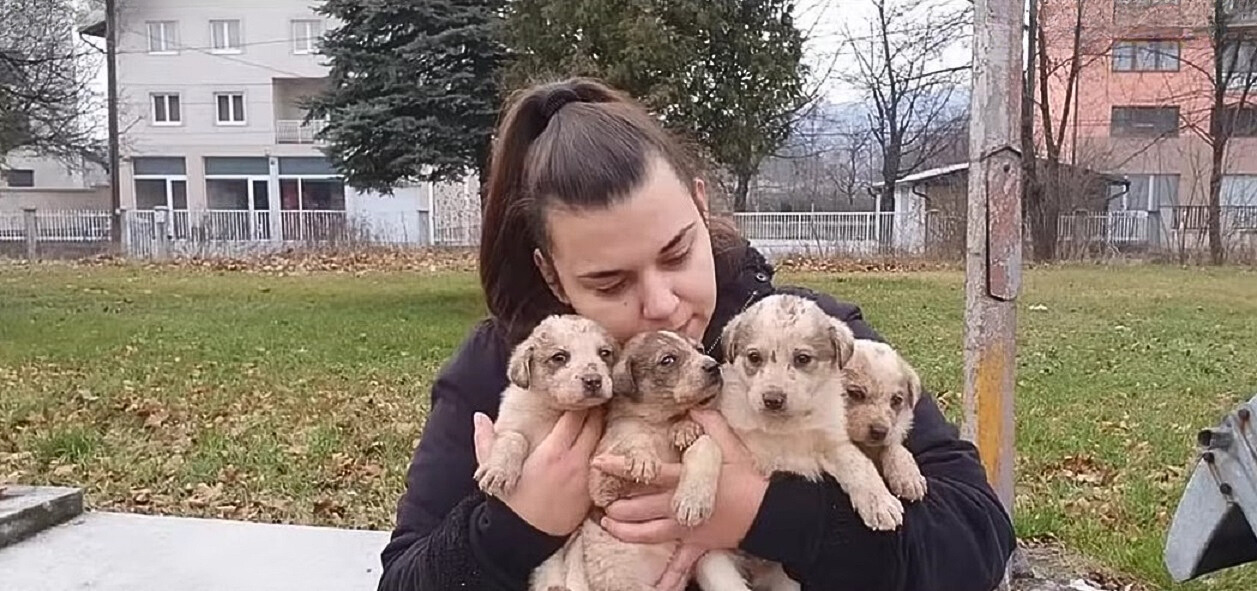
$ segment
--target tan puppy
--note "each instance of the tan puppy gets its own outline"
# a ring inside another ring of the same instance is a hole
[[[889,491],[871,460],[849,439],[846,424],[844,367],[852,357],[855,338],[848,326],[825,313],[814,301],[794,295],[771,295],[757,302],[729,322],[722,335],[726,361],[724,368],[725,385],[718,408],[754,457],[757,468],[766,475],[776,471],[795,473],[816,481],[825,473],[832,475],[848,494],[856,510],[868,527],[885,531],[901,526],[903,506]],[[798,584],[788,578],[779,565],[734,552],[711,551],[697,563],[696,578],[705,591],[730,591],[749,588],[747,578],[756,589],[798,589]]]
[[[904,447],[903,443],[912,425],[914,407],[921,394],[920,379],[912,366],[891,346],[877,341],[856,339],[852,361],[845,367],[847,407],[847,424],[849,436],[878,466],[890,490],[900,498],[916,502],[925,496],[927,485],[912,454]]]
[[[615,394],[608,406],[606,428],[594,455],[619,455],[627,458],[633,480],[649,484],[659,473],[662,463],[682,463],[682,473],[671,504],[678,522],[688,526],[697,525],[712,514],[722,457],[719,447],[687,416],[688,410],[712,403],[720,393],[722,378],[719,363],[702,352],[698,344],[668,330],[638,334],[626,343],[614,373]],[[583,523],[576,546],[583,546],[583,573],[591,591],[650,591],[665,569],[677,544],[633,544],[615,539],[592,518]],[[594,504],[601,509],[622,496],[632,483],[591,468],[590,491]],[[568,588],[577,591],[570,577]]]
[[[533,449],[551,432],[560,416],[566,411],[591,408],[607,402],[612,396],[611,371],[615,363],[618,350],[615,340],[596,322],[577,315],[553,315],[540,322],[530,335],[513,350],[508,363],[508,385],[503,394],[495,427],[496,437],[488,457],[475,471],[474,477],[485,494],[501,497],[510,493],[517,482],[524,462]]]

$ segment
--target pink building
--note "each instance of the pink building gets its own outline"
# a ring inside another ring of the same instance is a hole
[[[1211,163],[1210,113],[1217,76],[1215,72],[1211,24],[1216,2],[1221,2],[1237,40],[1222,45],[1223,56],[1234,57],[1235,70],[1223,73],[1221,83],[1231,82],[1227,98],[1234,129],[1225,162],[1221,200],[1224,207],[1252,206],[1257,213],[1257,109],[1257,78],[1249,79],[1257,69],[1257,0],[1039,0],[1047,73],[1051,125],[1062,146],[1063,160],[1105,172],[1123,174],[1130,182],[1129,192],[1110,200],[1109,210],[1177,212],[1178,226],[1198,224],[1193,219],[1207,201]],[[1036,104],[1036,126],[1040,150],[1045,148],[1043,113]],[[1074,102],[1067,124],[1060,130],[1067,93]],[[1078,74],[1071,79],[1070,70],[1076,65]],[[1251,220],[1257,228],[1257,215],[1244,217]],[[1036,88],[1036,103],[1042,99]]]

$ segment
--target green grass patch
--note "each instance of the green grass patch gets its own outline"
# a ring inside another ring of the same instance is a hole
[[[280,277],[230,272],[122,267],[0,267],[0,479],[85,486],[90,505],[107,509],[389,529],[412,448],[423,425],[427,394],[434,374],[484,311],[474,275],[419,273],[321,273]],[[1160,558],[1166,528],[1193,455],[1193,433],[1257,391],[1257,272],[1139,266],[1040,268],[1026,272],[1018,319],[1017,526],[1020,536],[1052,537],[1154,587],[1169,587]],[[782,274],[779,280],[811,286],[859,303],[872,326],[905,352],[953,419],[959,419],[963,381],[963,276],[953,271],[904,274]],[[1252,589],[1257,582],[1257,570],[1244,568],[1183,589]]]

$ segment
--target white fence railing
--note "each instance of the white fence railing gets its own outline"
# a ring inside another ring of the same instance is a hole
[[[282,144],[310,144],[319,143],[315,136],[326,126],[326,120],[316,120],[306,123],[301,120],[275,120],[276,142]]]
[[[438,217],[433,228],[427,212],[180,210],[124,210],[122,234],[124,253],[135,258],[161,258],[173,255],[221,256],[242,255],[306,245],[346,244],[475,245],[478,237],[478,220],[463,215]],[[738,213],[732,217],[743,235],[769,256],[786,253],[830,255],[868,253],[889,243],[898,252],[951,256],[963,249],[964,218],[949,218],[931,213],[914,217],[903,213],[847,212],[816,213]],[[1065,214],[1060,219],[1057,234],[1065,247],[1162,248],[1173,246],[1173,241],[1200,225],[1193,211],[1183,208],[1168,213],[1124,212]],[[71,253],[83,253],[85,248],[107,246],[110,236],[110,214],[104,211],[28,211],[0,213],[0,248],[9,256],[33,253],[59,245]],[[1228,229],[1252,230],[1257,224],[1257,208],[1230,208],[1223,218]]]
[[[1101,214],[1083,213],[1062,215],[1058,227],[1058,239],[1067,242],[1104,242],[1114,244],[1131,244],[1148,242],[1150,235],[1149,213],[1145,211],[1114,211]]]

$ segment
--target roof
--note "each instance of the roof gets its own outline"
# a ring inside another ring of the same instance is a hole
[[[970,167],[968,161],[927,170],[908,175],[895,182],[899,184],[921,182],[965,171]],[[1088,171],[1095,175],[1113,182],[1126,183],[1126,175],[1119,173],[1109,173],[1094,171]],[[873,188],[881,187],[883,183],[879,181],[869,185]],[[1060,163],[1062,167],[1068,168],[1072,166],[1066,163]]]
[[[106,33],[106,22],[105,15],[103,10],[93,10],[89,15],[87,19],[87,23],[79,28],[80,33],[86,35],[104,38]]]
[[[967,170],[969,166],[968,162],[959,163],[932,169],[908,175],[895,182],[900,183],[912,183],[948,175],[961,171]],[[875,188],[882,186],[883,182],[879,181],[870,185]]]

